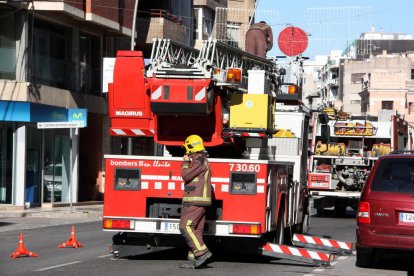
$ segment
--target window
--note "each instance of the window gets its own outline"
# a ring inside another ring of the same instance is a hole
[[[14,19],[15,13],[10,9],[6,9],[4,10],[0,10],[0,72],[0,79],[15,79],[16,59],[16,55],[15,28],[10,26],[15,26]]]
[[[414,77],[414,69],[411,69],[411,78],[413,81]]]
[[[389,110],[393,110],[393,101],[382,101],[382,109]]]
[[[398,192],[402,193],[413,194],[414,190],[414,184],[413,186],[414,176],[414,163],[411,158],[398,159],[390,158],[382,161],[378,167],[377,172],[374,177],[372,184],[372,190],[382,192]]]
[[[34,22],[33,55],[32,59],[33,73],[34,80],[38,83],[64,89],[74,89],[74,68],[71,61],[71,32],[69,28],[60,27],[56,25],[41,21],[37,19]]]
[[[82,33],[80,36],[80,62],[81,84],[80,88],[82,93],[96,95],[100,95],[101,85],[101,80],[100,61],[102,57],[101,54],[100,37]]]
[[[200,30],[198,28],[199,12],[200,9],[194,9],[193,27],[193,39],[196,40],[198,39],[198,34]]]
[[[408,111],[410,115],[413,115],[414,113],[414,102],[409,102],[409,110]]]
[[[227,30],[228,38],[229,39],[228,44],[237,47],[239,47],[240,41],[240,24],[232,22],[228,22],[227,26]]]
[[[351,83],[355,84],[356,83],[361,83],[361,80],[365,74],[366,73],[353,73],[355,74],[351,74]]]

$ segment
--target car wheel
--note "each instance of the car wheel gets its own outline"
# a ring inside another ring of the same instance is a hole
[[[362,249],[357,247],[356,252],[356,266],[366,268],[372,267],[373,263],[374,256],[373,251],[365,250],[367,249]]]

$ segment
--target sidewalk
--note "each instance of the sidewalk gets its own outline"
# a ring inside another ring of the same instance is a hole
[[[68,206],[62,207],[46,207],[32,208],[20,210],[0,210],[0,232],[19,230],[37,228],[59,225],[98,221],[102,220],[102,213],[103,205],[99,204],[95,205],[72,206],[72,209]]]

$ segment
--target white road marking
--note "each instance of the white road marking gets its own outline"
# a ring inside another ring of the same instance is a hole
[[[103,255],[96,257],[99,258],[103,258],[108,257],[114,255],[112,254],[105,254],[107,255]]]
[[[32,271],[43,271],[52,269],[56,268],[70,265],[78,263],[80,263],[83,261],[73,261],[75,262],[66,263],[58,265],[48,267],[40,269],[34,270]]]

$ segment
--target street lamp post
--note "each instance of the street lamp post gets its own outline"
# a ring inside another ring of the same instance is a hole
[[[136,25],[136,21],[138,6],[139,0],[135,0],[133,16],[132,29],[131,39],[131,43],[130,47],[131,51],[133,51],[135,46],[135,37]],[[128,155],[132,155],[133,151],[132,146],[133,148],[133,142],[132,137],[129,137],[128,140]]]

